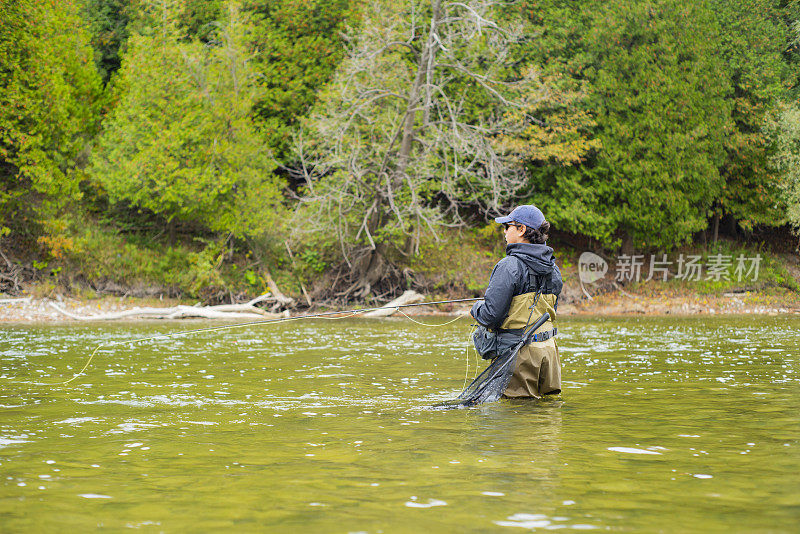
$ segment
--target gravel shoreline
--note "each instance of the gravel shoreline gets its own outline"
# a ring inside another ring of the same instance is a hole
[[[793,293],[774,295],[755,293],[726,294],[721,296],[685,295],[650,295],[646,296],[616,293],[608,293],[590,300],[560,303],[559,316],[601,316],[605,315],[620,316],[752,314],[765,315],[800,314],[800,295]],[[157,306],[170,307],[178,302],[149,299],[110,297],[86,300],[59,296],[54,299],[28,297],[23,299],[9,298],[0,298],[0,323],[81,323],[86,321],[77,320],[57,311],[56,305],[74,315],[85,317],[121,311],[137,307]],[[461,305],[445,311],[436,308],[423,306],[404,309],[408,315],[458,316],[468,313],[470,306]],[[122,321],[153,321],[162,319],[142,318],[126,318]],[[301,312],[291,315],[302,315],[306,312]]]

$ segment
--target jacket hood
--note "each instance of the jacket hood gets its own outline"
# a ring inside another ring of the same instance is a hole
[[[506,251],[507,256],[514,256],[523,261],[528,268],[536,275],[544,275],[552,273],[556,267],[552,248],[543,244],[517,243],[507,244]]]

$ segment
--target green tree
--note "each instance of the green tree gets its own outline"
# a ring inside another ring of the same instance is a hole
[[[546,124],[563,122],[565,117],[578,121],[578,141],[595,140],[580,160],[567,163],[538,158],[531,161],[531,199],[541,207],[558,228],[591,236],[608,245],[622,243],[627,247],[669,247],[690,239],[693,233],[706,228],[710,207],[724,184],[718,170],[724,159],[723,141],[730,130],[731,104],[726,95],[721,62],[714,49],[713,23],[705,9],[672,0],[631,2],[616,0],[564,6],[558,3],[548,3],[540,20],[544,32],[536,55],[540,60],[546,77],[557,80],[558,90],[572,96],[564,116],[562,108],[547,109],[537,118]]]
[[[524,27],[510,22],[493,2],[476,0],[460,2],[410,0],[401,2],[387,1],[373,3],[364,13],[360,33],[352,39],[351,48],[308,122],[299,157],[308,176],[300,227],[336,234],[348,264],[342,279],[351,284],[345,293],[363,298],[388,277],[394,257],[418,253],[421,232],[435,233],[445,225],[461,223],[458,209],[467,202],[478,202],[496,211],[522,183],[524,175],[501,141],[504,135],[521,127],[518,114],[507,112],[522,107],[537,94],[529,71],[509,69],[508,64],[524,36]]]
[[[95,60],[104,82],[108,82],[113,74],[119,70],[122,56],[129,36],[132,32],[141,30],[140,26],[148,24],[148,15],[147,3],[140,0],[84,0],[83,15],[87,23],[91,36],[91,43],[95,51]],[[177,22],[187,37],[198,38],[205,42],[211,39],[217,28],[217,21],[222,19],[224,1],[220,0],[181,0],[175,4]]]
[[[768,163],[774,147],[765,130],[765,126],[781,100],[786,97],[789,85],[798,74],[798,66],[786,61],[784,53],[791,38],[791,29],[786,20],[787,10],[772,0],[707,0],[704,4],[714,18],[717,25],[715,50],[722,60],[728,99],[732,105],[729,119],[732,124],[731,134],[724,139],[725,159],[719,169],[725,184],[714,207],[714,235],[716,235],[721,215],[728,215],[746,229],[752,229],[754,225],[778,226],[785,223],[785,207],[781,201],[780,177]]]
[[[57,252],[60,223],[58,219],[69,204],[80,198],[79,183],[87,145],[97,128],[100,85],[89,44],[89,37],[81,24],[79,4],[71,0],[1,0],[0,5],[0,142],[0,228],[10,229],[18,235],[31,238],[41,234],[44,244]]]
[[[785,216],[793,230],[800,236],[800,108],[795,105],[784,105],[776,121],[770,124],[769,130],[775,143],[776,150],[771,162],[780,177],[781,203],[786,209]]]
[[[120,54],[129,34],[129,24],[132,18],[136,13],[136,5],[135,0],[84,0],[83,16],[86,21],[91,37],[91,41],[98,70],[104,82],[108,82],[110,78],[120,67]]]
[[[198,38],[204,41],[214,38],[215,29],[219,21],[225,18],[224,12],[226,5],[225,0],[182,0],[181,11],[179,18],[179,24],[186,32],[190,36]]]
[[[272,226],[281,207],[281,182],[272,174],[275,166],[253,124],[251,114],[257,95],[252,66],[253,51],[248,46],[251,27],[235,2],[226,4],[225,18],[207,44],[185,35],[178,25],[179,4],[165,0],[149,5],[150,24],[130,37],[115,90],[119,95],[119,103],[104,124],[104,131],[92,158],[91,176],[105,189],[111,202],[156,214],[170,223],[180,222],[241,237],[260,236]]]
[[[301,2],[293,0],[248,0],[245,8],[254,15],[253,45],[258,51],[253,69],[258,73],[259,97],[255,105],[257,121],[277,159],[284,164],[292,160],[292,139],[301,118],[307,114],[317,98],[318,91],[329,81],[345,54],[344,35],[350,27],[358,26],[358,14],[353,0],[308,0]]]

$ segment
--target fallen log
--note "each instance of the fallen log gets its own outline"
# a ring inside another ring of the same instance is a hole
[[[263,316],[272,316],[278,314],[271,313],[261,308],[256,307],[255,304],[262,302],[267,302],[277,300],[269,293],[265,293],[243,304],[227,304],[208,306],[205,308],[221,312],[238,312],[257,313]]]
[[[277,304],[272,308],[273,312],[278,307],[290,308],[295,306],[295,299],[284,295],[280,290],[269,272],[270,271],[265,271],[265,275],[264,277],[270,290],[277,300]]]
[[[267,312],[255,306],[257,303],[274,299],[268,293],[243,304],[231,304],[211,306],[194,306],[180,305],[168,308],[148,307],[136,307],[123,311],[87,316],[83,316],[72,313],[58,306],[52,302],[47,302],[50,307],[75,320],[86,321],[112,320],[135,317],[144,317],[156,319],[204,318],[209,319],[271,319],[283,317],[282,314]]]

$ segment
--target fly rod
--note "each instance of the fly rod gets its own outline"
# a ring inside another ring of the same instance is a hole
[[[96,354],[101,348],[166,338],[197,333],[223,330],[274,323],[316,318],[323,318],[335,315],[347,315],[341,318],[351,317],[363,313],[380,310],[388,310],[419,306],[465,302],[472,302],[484,299],[480,298],[471,298],[446,300],[389,306],[385,306],[338,311],[323,312],[292,317],[285,317],[245,322],[226,325],[181,331],[130,340],[108,342],[99,345],[92,353],[82,369],[67,381],[51,385],[66,385],[80,376],[88,367]]]

